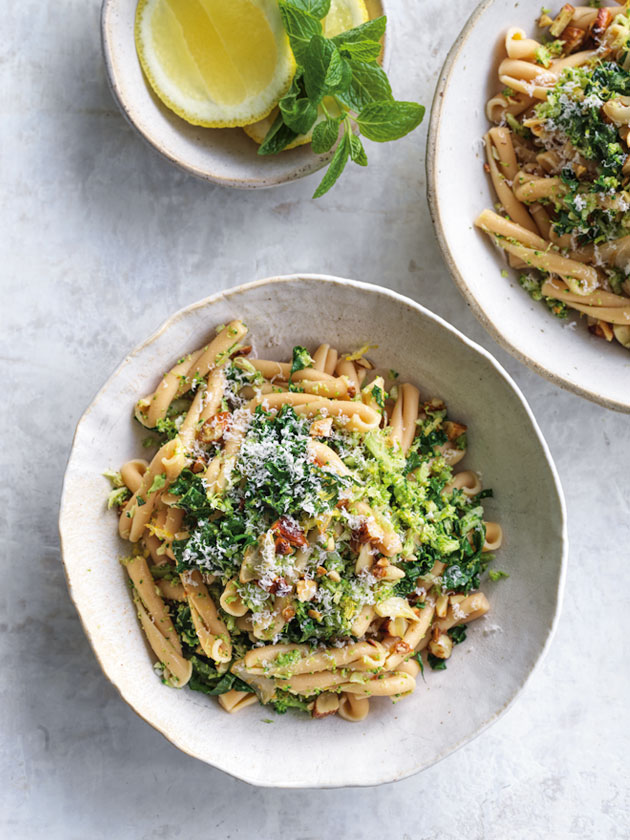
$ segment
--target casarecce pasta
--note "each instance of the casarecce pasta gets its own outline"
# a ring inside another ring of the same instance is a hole
[[[544,10],[537,25],[548,33],[540,40],[528,37],[523,29],[511,27],[505,37],[505,56],[497,71],[502,90],[489,100],[486,110],[489,121],[495,124],[485,135],[486,168],[498,200],[495,212],[486,208],[475,222],[507,255],[509,264],[519,271],[519,282],[536,300],[544,300],[554,314],[565,318],[568,308],[585,315],[591,334],[630,347],[630,12],[628,4],[601,8],[564,6],[553,20]]]
[[[412,693],[425,662],[441,669],[464,634],[464,625],[489,610],[487,598],[478,591],[480,576],[503,541],[499,524],[484,521],[481,478],[470,470],[452,472],[467,450],[466,425],[449,420],[442,400],[425,398],[414,384],[399,381],[395,372],[379,374],[362,350],[346,355],[324,343],[310,353],[298,345],[287,362],[254,358],[244,323],[236,320],[222,326],[206,346],[179,359],[150,395],[137,401],[134,418],[150,432],[144,443],[155,450],[151,459],[133,458],[109,476],[114,485],[109,504],[119,511],[118,531],[132,546],[122,563],[127,572],[139,620],[156,658],[155,667],[166,684],[217,695],[222,708],[231,714],[259,701],[282,711],[295,706],[318,718],[336,714],[350,722],[364,719],[376,697],[398,699]]]

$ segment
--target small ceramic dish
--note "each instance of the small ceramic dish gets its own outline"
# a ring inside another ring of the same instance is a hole
[[[258,156],[258,145],[239,128],[213,129],[191,125],[171,111],[156,97],[145,78],[137,55],[134,38],[134,25],[137,0],[103,0],[101,15],[101,37],[107,75],[112,94],[126,119],[151,146],[170,162],[199,178],[233,188],[250,189],[278,186],[316,172],[327,164],[334,152],[315,156],[309,144],[271,156]],[[371,19],[384,13],[384,2],[380,0],[365,0]],[[387,53],[386,47],[383,60],[386,67]]]
[[[521,361],[555,384],[609,408],[630,413],[630,353],[616,342],[610,344],[590,334],[583,323],[575,325],[576,316],[561,322],[541,304],[534,302],[518,284],[516,271],[509,269],[502,255],[482,232],[472,226],[481,209],[493,206],[496,200],[483,166],[485,158],[481,139],[488,127],[485,111],[486,101],[498,90],[497,71],[506,30],[511,26],[518,26],[535,35],[535,21],[540,13],[540,2],[533,0],[484,0],[471,17],[449,53],[440,75],[433,104],[428,141],[427,176],[429,204],[438,239],[451,274],[477,317],[495,340]],[[501,276],[508,269],[509,277]]]
[[[518,388],[490,354],[423,307],[385,288],[313,274],[263,280],[210,297],[177,313],[127,357],[103,387],[79,423],[65,477],[60,520],[63,555],[70,591],[89,639],[105,673],[136,712],[183,751],[248,782],[263,786],[296,787],[369,786],[401,779],[431,765],[480,733],[503,713],[519,694],[549,644],[560,606],[567,549],[564,502],[555,467],[534,418]],[[495,498],[487,500],[489,516],[501,522],[506,537],[497,565],[511,576],[497,583],[484,579],[483,588],[492,604],[489,616],[470,625],[469,640],[454,656],[447,671],[428,673],[413,695],[399,704],[376,703],[364,722],[351,724],[335,717],[318,721],[299,714],[278,715],[258,705],[229,716],[210,698],[189,690],[165,688],[155,674],[118,558],[128,550],[118,537],[116,516],[104,506],[109,486],[101,473],[138,453],[143,433],[131,416],[137,396],[150,391],[161,374],[184,350],[198,346],[217,326],[237,316],[246,320],[257,354],[283,359],[297,342],[311,348],[324,341],[345,350],[369,343],[379,345],[369,354],[377,366],[395,367],[405,379],[418,383],[425,397],[439,396],[447,402],[451,416],[469,425],[471,449],[463,466],[483,470],[484,485],[494,488]]]

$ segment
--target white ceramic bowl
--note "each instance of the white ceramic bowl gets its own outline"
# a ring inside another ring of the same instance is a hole
[[[473,221],[482,209],[493,206],[496,199],[483,168],[484,157],[481,139],[488,126],[485,114],[485,102],[498,88],[497,72],[505,31],[514,24],[535,35],[535,21],[540,13],[540,0],[484,0],[471,17],[449,53],[439,79],[433,104],[428,141],[427,174],[429,204],[439,242],[452,275],[476,316],[493,337],[518,359],[556,384],[609,408],[630,412],[630,353],[616,342],[608,343],[589,334],[583,321],[573,326],[575,316],[566,323],[553,316],[542,303],[535,303],[518,284],[516,272],[510,269],[508,279],[500,275],[508,265],[486,235],[473,227]]]
[[[200,178],[229,187],[249,189],[277,186],[313,173],[325,166],[334,152],[314,156],[310,144],[272,156],[257,155],[258,145],[239,128],[213,129],[191,125],[169,110],[155,95],[145,79],[137,56],[134,39],[134,23],[137,0],[103,0],[101,15],[101,37],[107,75],[113,96],[127,120],[152,147],[173,164]],[[384,3],[380,0],[367,0],[366,4],[372,19],[383,13]]]
[[[135,711],[182,750],[241,779],[263,786],[320,787],[379,784],[403,778],[436,762],[475,736],[500,716],[520,692],[548,644],[556,622],[562,592],[566,546],[564,501],[556,472],[544,440],[520,391],[491,355],[418,304],[384,288],[312,274],[264,280],[221,293],[182,310],[127,356],[99,393],[79,423],[65,478],[60,521],[63,552],[70,592],[104,672]],[[490,616],[471,625],[468,642],[457,650],[446,672],[429,672],[413,696],[396,705],[374,701],[367,720],[353,725],[332,717],[318,722],[298,713],[279,716],[257,705],[231,717],[213,699],[189,690],[168,689],[156,678],[117,557],[124,555],[126,546],[117,536],[116,516],[104,508],[107,485],[101,474],[141,451],[142,430],[131,420],[134,401],[154,387],[161,374],[182,352],[202,344],[216,325],[241,316],[250,328],[257,354],[285,360],[296,342],[311,348],[323,340],[346,350],[369,342],[379,347],[369,353],[380,366],[392,367],[419,385],[424,395],[444,397],[452,417],[469,425],[471,450],[466,459],[470,467],[483,471],[484,485],[495,488],[495,500],[488,500],[489,516],[501,521],[506,537],[497,565],[511,575],[500,583],[483,583],[491,603]]]

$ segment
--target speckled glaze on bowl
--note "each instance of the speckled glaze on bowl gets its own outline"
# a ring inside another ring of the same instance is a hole
[[[263,280],[210,297],[177,313],[128,356],[109,379],[79,422],[65,477],[60,520],[63,555],[70,590],[86,632],[104,672],[135,711],[183,751],[248,782],[263,786],[296,787],[369,786],[401,779],[430,766],[481,732],[506,710],[524,686],[549,643],[561,603],[566,553],[565,513],[562,492],[550,454],[523,395],[492,356],[427,309],[389,290],[348,280],[315,275],[298,275]],[[155,674],[118,559],[129,549],[118,537],[115,514],[104,507],[108,486],[101,472],[141,453],[142,430],[131,420],[135,399],[151,390],[174,358],[204,342],[218,324],[241,316],[249,326],[257,356],[286,359],[296,342],[312,348],[322,340],[347,350],[368,342],[379,345],[370,354],[379,366],[392,367],[420,386],[423,395],[444,397],[452,417],[469,425],[471,450],[463,466],[483,471],[484,485],[494,488],[496,498],[488,500],[488,516],[501,521],[506,536],[498,565],[511,575],[500,583],[483,583],[491,604],[490,616],[470,625],[469,640],[456,651],[447,671],[427,673],[426,683],[419,679],[415,695],[397,704],[375,700],[367,720],[353,725],[332,717],[318,722],[298,713],[278,716],[258,705],[228,716],[213,699],[186,689],[180,691],[164,687]]]
[[[257,155],[258,145],[239,128],[213,129],[191,125],[169,110],[152,91],[144,76],[137,56],[134,39],[134,23],[137,0],[103,0],[101,12],[101,39],[108,81],[115,100],[131,126],[162,156],[183,170],[204,180],[234,188],[251,189],[277,186],[316,172],[328,163],[334,152],[314,156],[310,144],[269,157]],[[365,0],[371,19],[384,13],[385,0]],[[388,36],[385,40],[383,63],[387,66],[391,24],[388,23]]]
[[[493,246],[488,237],[473,226],[473,221],[481,210],[494,205],[496,198],[483,168],[484,156],[481,138],[488,128],[485,112],[485,102],[498,88],[497,72],[505,31],[514,24],[535,35],[535,21],[541,12],[539,0],[484,0],[473,14],[450,51],[440,75],[433,103],[428,139],[427,176],[429,205],[440,246],[453,278],[476,316],[496,341],[522,362],[557,385],[611,409],[630,413],[630,353],[616,342],[608,343],[591,335],[575,314],[564,323],[551,314],[543,304],[534,302],[518,284],[516,271],[509,269],[509,278],[502,277],[501,272],[508,268],[502,254]]]

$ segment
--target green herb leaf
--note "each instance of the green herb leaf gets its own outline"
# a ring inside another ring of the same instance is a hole
[[[292,362],[289,380],[295,372],[312,366],[315,363],[313,359],[304,347],[298,345],[293,348],[292,357]]]
[[[283,98],[279,103],[279,107],[285,124],[293,131],[297,134],[306,134],[311,128],[315,122],[318,113],[316,105],[306,98],[301,98],[291,95]]]
[[[452,641],[454,645],[464,642],[467,636],[467,629],[465,624],[461,624],[450,628],[447,632]]]
[[[430,653],[429,652],[427,659],[428,663],[433,670],[437,671],[446,670],[447,666],[446,661],[437,657]]]
[[[385,32],[387,20],[386,16],[381,16],[342,33],[331,39],[336,45],[352,43],[368,40],[379,41],[383,36]]]
[[[325,94],[332,91],[350,82],[349,70],[345,69],[346,63],[332,41],[321,35],[317,35],[312,38],[306,53],[304,68],[304,79],[307,96],[315,103],[319,103]]]
[[[322,29],[320,21],[310,14],[301,10],[286,0],[278,0],[279,8],[286,32],[289,38],[290,45],[298,64],[304,67],[307,60],[307,51],[312,38],[317,35],[321,35]]]
[[[347,163],[350,152],[350,142],[346,131],[338,146],[327,170],[321,182],[313,195],[313,199],[320,197],[329,191],[336,182],[342,173]]]
[[[358,115],[357,122],[362,133],[370,139],[376,142],[385,142],[402,138],[421,123],[426,109],[418,103],[393,101],[382,101],[369,104]]]
[[[367,105],[376,101],[394,100],[386,73],[377,65],[351,58],[348,62],[352,72],[352,78],[348,88],[336,94],[338,99],[349,108],[357,113],[362,111]]]
[[[277,154],[282,150],[299,135],[293,130],[285,124],[282,113],[279,113],[258,150],[258,155],[266,155]]]
[[[352,161],[361,166],[368,166],[368,161],[367,156],[362,143],[359,137],[353,134],[350,134],[350,154]]]
[[[336,142],[339,134],[340,119],[327,119],[315,125],[312,137],[312,149],[315,154],[322,154],[328,152]]]
[[[341,53],[346,55],[347,57],[368,62],[373,62],[377,60],[382,50],[381,44],[377,41],[367,40],[356,42],[344,43],[339,46]]]
[[[320,19],[324,17],[329,13],[330,9],[331,0],[284,0],[284,2],[293,7],[299,11],[309,14],[316,18]]]

